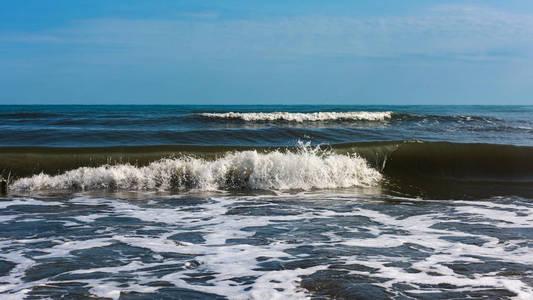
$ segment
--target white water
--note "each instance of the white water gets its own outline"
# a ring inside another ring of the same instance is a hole
[[[15,199],[11,207],[23,205],[36,207],[74,205],[69,216],[55,217],[48,222],[66,222],[90,209],[97,209],[99,218],[122,216],[136,219],[148,229],[158,228],[162,233],[117,230],[119,223],[91,236],[54,236],[37,239],[0,240],[0,258],[16,264],[15,268],[0,279],[0,294],[7,298],[22,299],[34,288],[72,283],[88,285],[91,295],[117,299],[125,292],[151,293],[159,289],[150,283],[163,281],[180,288],[225,296],[231,299],[297,299],[311,296],[300,285],[303,276],[340,267],[346,274],[338,280],[349,280],[349,275],[361,276],[369,281],[379,279],[374,285],[395,295],[399,288],[395,284],[412,286],[411,294],[421,296],[425,293],[480,290],[503,289],[515,293],[514,299],[532,299],[533,289],[523,278],[531,277],[531,273],[510,275],[504,269],[480,270],[464,274],[448,267],[454,264],[480,264],[494,262],[507,263],[511,270],[514,264],[530,265],[533,255],[530,240],[492,236],[489,231],[468,232],[456,227],[442,228],[443,224],[471,222],[478,225],[503,223],[518,230],[530,231],[533,207],[487,201],[461,201],[443,205],[440,201],[429,202],[405,201],[393,210],[386,210],[388,205],[375,199],[364,200],[325,194],[302,195],[280,199],[323,202],[329,200],[333,203],[359,203],[350,209],[332,210],[299,205],[284,208],[290,215],[281,214],[247,215],[246,208],[252,211],[276,204],[266,196],[252,196],[235,199],[224,197],[210,199],[195,206],[195,210],[179,205],[180,198],[170,197],[161,201],[175,204],[167,207],[140,206],[144,203],[107,199],[76,197],[62,204],[29,199]],[[119,253],[115,259],[124,259],[121,265],[66,270],[61,274],[71,276],[69,280],[52,278],[29,281],[23,278],[36,266],[48,263],[48,259],[76,258],[80,250],[96,249],[118,244],[143,249],[155,259],[144,262],[141,257],[128,257]],[[286,262],[315,258],[317,263],[306,267],[290,267],[278,270],[264,269],[260,263],[265,261]],[[245,243],[247,238],[253,238],[257,231],[264,231],[267,227],[281,232],[270,235],[264,244]],[[202,232],[203,241],[191,243],[173,239],[173,235],[187,232]],[[29,210],[18,215],[16,222],[28,222],[38,218],[45,222],[42,210]],[[50,241],[52,246],[41,249],[43,254],[29,258],[25,255],[29,245]],[[91,217],[82,221],[74,220],[75,225],[63,224],[72,231],[81,226],[96,226],[97,218]],[[191,282],[195,272],[213,274],[207,285]],[[296,254],[291,250],[312,246],[317,252]],[[320,229],[321,234],[314,233],[315,240],[307,240],[305,232],[310,229]],[[236,284],[233,278],[254,277],[253,283]],[[342,246],[352,249],[329,256],[326,251],[338,249]],[[187,254],[190,258],[164,257],[162,253]],[[349,269],[353,265],[365,266],[370,269]],[[233,208],[245,209],[239,214],[230,213]],[[131,274],[126,286],[120,279]],[[161,274],[156,271],[166,268],[173,271]],[[396,253],[403,246],[403,256]],[[479,210],[484,217],[479,219]]]
[[[303,190],[340,188],[376,185],[382,178],[381,174],[370,167],[364,159],[356,155],[342,155],[325,152],[320,152],[318,148],[313,148],[302,145],[297,153],[276,151],[268,153],[259,153],[255,151],[234,152],[212,161],[189,157],[160,160],[143,167],[139,167],[128,164],[94,167],[83,167],[54,176],[42,174],[16,180],[9,189],[17,191],[60,190],[165,190],[176,189],[180,190],[191,189],[207,191],[230,189],[246,189],[279,190],[299,189]]]
[[[277,121],[300,122],[326,121],[343,120],[366,121],[382,121],[391,118],[392,112],[388,111],[384,112],[375,112],[359,111],[357,112],[324,112],[302,113],[279,112],[261,113],[241,113],[237,112],[219,113],[200,113],[201,116],[212,118],[229,119],[238,119],[246,121]]]

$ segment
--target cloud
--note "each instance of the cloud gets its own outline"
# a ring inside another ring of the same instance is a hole
[[[216,13],[186,15],[186,19],[174,20],[132,19],[102,19],[78,21],[65,28],[44,31],[37,34],[0,34],[0,41],[5,44],[14,43],[30,43],[41,45],[59,43],[71,48],[79,54],[93,55],[97,53],[132,55],[142,58],[191,59],[296,59],[304,57],[334,57],[392,59],[402,58],[480,60],[519,59],[528,58],[533,49],[533,14],[515,14],[474,6],[442,5],[431,8],[422,15],[412,16],[352,18],[348,17],[307,16],[260,19],[219,19]]]

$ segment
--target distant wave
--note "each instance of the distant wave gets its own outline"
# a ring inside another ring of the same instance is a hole
[[[468,122],[477,121],[491,123],[505,121],[502,119],[490,116],[466,115],[449,115],[427,114],[400,113],[394,113],[394,118],[406,121],[417,121],[421,120],[432,121],[436,121],[463,122]]]
[[[368,121],[382,121],[391,118],[392,112],[388,111],[384,112],[377,112],[359,111],[357,112],[322,112],[302,113],[280,112],[267,112],[269,113],[259,112],[242,113],[238,112],[218,113],[201,113],[200,116],[219,119],[234,119],[246,121],[275,121],[298,122],[309,122],[324,121],[345,120]]]
[[[54,176],[41,174],[19,179],[12,184],[10,188],[15,191],[64,190],[76,191],[99,190],[200,190],[206,191],[244,189],[267,190],[300,190],[342,188],[357,186],[375,186],[382,178],[381,174],[369,166],[364,159],[355,154],[341,155],[302,145],[297,152],[283,151],[275,151],[267,153],[252,151],[233,152],[212,161],[190,157],[161,159],[141,168],[130,164],[107,165],[96,167],[82,167]]]

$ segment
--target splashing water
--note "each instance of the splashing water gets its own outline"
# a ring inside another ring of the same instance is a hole
[[[367,162],[356,154],[348,155],[335,154],[300,142],[296,152],[278,150],[268,153],[261,153],[255,150],[251,151],[234,152],[212,161],[193,157],[171,158],[162,159],[141,168],[130,164],[106,165],[98,167],[83,167],[54,176],[43,173],[15,181],[11,187],[12,190],[21,191],[51,190],[97,190],[101,189],[116,190],[187,190],[191,189],[208,191],[237,189],[282,190],[298,189],[303,190],[340,188],[376,185],[382,178],[380,173],[368,166]]]

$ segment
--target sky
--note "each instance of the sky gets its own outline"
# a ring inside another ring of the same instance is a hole
[[[436,0],[362,0],[356,1],[290,0],[246,1],[224,0],[157,0],[149,1],[127,0],[26,0],[3,2],[0,7],[0,104],[393,104],[533,104],[533,0],[440,1]]]

